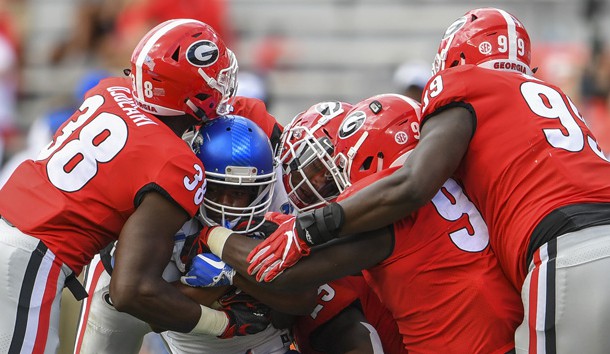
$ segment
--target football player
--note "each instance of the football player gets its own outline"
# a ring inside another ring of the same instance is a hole
[[[367,233],[333,241],[325,245],[311,248],[311,254],[301,262],[287,269],[269,285],[279,287],[305,287],[362,270],[367,281],[397,321],[405,348],[412,352],[505,353],[514,349],[513,335],[523,314],[519,295],[505,276],[489,244],[488,230],[480,214],[456,181],[449,179],[441,187],[430,203],[390,226]],[[355,105],[342,122],[334,142],[336,159],[344,174],[343,179],[352,185],[341,194],[339,200],[358,193],[361,188],[379,179],[392,174],[406,162],[419,140],[420,105],[415,101],[400,95],[386,94],[371,97]],[[248,264],[245,259],[254,243],[237,236],[231,236],[224,240],[213,229],[208,234],[208,243],[213,252],[219,252],[225,261],[241,272],[247,272]],[[290,219],[284,217],[279,229],[289,242],[296,242],[304,248],[304,242],[297,239]],[[279,218],[273,214],[267,214],[268,219]],[[254,256],[264,254],[264,248]]]
[[[367,285],[362,275],[344,277],[318,287],[318,304],[312,313],[298,318],[293,328],[294,335],[298,348],[302,353],[345,352],[352,350],[373,350],[373,352],[400,353],[404,351],[396,323],[389,312]],[[282,140],[282,148],[279,154],[279,163],[282,170],[282,180],[290,201],[296,211],[310,210],[324,206],[335,200],[348,184],[333,161],[335,149],[333,143],[339,126],[353,105],[343,102],[322,102],[311,106],[308,110],[297,115],[286,128]]]
[[[379,353],[383,352],[400,353],[404,351],[396,323],[389,312],[366,284],[362,276],[350,276],[319,286],[318,291],[318,303],[312,312],[297,318],[292,330],[299,350],[304,353],[333,352],[337,353],[354,351]],[[279,153],[279,162],[282,172],[284,184],[293,207],[297,210],[306,210],[316,206],[325,205],[338,196],[339,192],[345,185],[343,178],[337,171],[330,171],[335,166],[332,161],[333,151],[332,139],[336,134],[339,125],[351,107],[347,102],[322,102],[313,105],[308,110],[297,115],[286,129],[282,139],[282,148]],[[191,268],[191,277],[196,277],[200,271],[199,286],[212,285],[215,278],[222,278],[225,272],[225,268],[214,266],[215,262],[222,262],[211,255],[202,255],[193,262],[197,265]]]
[[[234,102],[238,102],[231,112],[249,114],[253,119],[248,119],[237,116],[226,116],[214,119],[215,124],[206,124],[200,129],[200,133],[191,130],[182,136],[195,149],[202,164],[210,164],[210,169],[206,171],[207,190],[199,216],[203,215],[207,222],[213,222],[207,215],[221,216],[220,224],[233,228],[238,219],[245,223],[255,217],[262,217],[271,204],[275,184],[275,176],[272,167],[273,154],[267,136],[272,138],[281,127],[266,110],[262,101],[244,97],[236,97]],[[112,271],[112,257],[115,251],[112,245],[101,252],[103,256],[96,256],[87,269],[85,286],[91,296],[83,301],[74,353],[86,353],[94,351],[98,353],[138,353],[144,336],[152,331],[147,323],[127,314],[116,311],[109,296],[109,287]],[[201,228],[200,221],[193,219],[185,224],[179,233],[175,235],[175,241],[172,261],[164,271],[164,278],[169,281],[175,281],[185,269],[181,256],[185,242],[192,242]],[[223,171],[227,166],[234,169],[231,173],[240,173],[254,169],[259,175],[263,169],[261,163],[265,163],[266,175],[252,177],[256,181],[248,183],[267,187],[260,190],[248,190],[248,192],[257,192],[257,196],[250,201],[250,195],[246,196],[239,183],[230,179],[219,189],[218,174],[230,173]],[[195,294],[201,303],[208,305],[225,292],[208,290],[208,294]],[[227,323],[221,336],[244,335],[248,333],[231,332],[233,324]],[[214,196],[223,190],[223,198],[232,197],[228,201]],[[251,232],[251,227],[242,227],[240,232]],[[267,128],[266,133],[254,123],[254,121]],[[241,134],[231,139],[231,132]],[[240,159],[230,159],[233,155],[243,157]],[[222,220],[228,216],[232,216],[230,220]],[[219,161],[224,162],[224,166],[219,166]],[[190,292],[187,287],[181,291]],[[205,136],[205,145],[201,144]],[[242,200],[247,197],[247,204]],[[236,207],[229,206],[236,203]]]
[[[0,307],[3,315],[0,321],[0,346],[10,352],[53,352],[57,350],[60,297],[63,287],[68,286],[79,300],[87,295],[76,277],[97,252],[116,239],[122,240],[117,249],[110,290],[115,308],[127,312],[159,328],[207,333],[214,317],[206,314],[206,309],[180,292],[160,277],[173,248],[173,237],[184,223],[196,214],[205,192],[204,166],[180,137],[187,128],[220,114],[226,114],[236,87],[237,63],[233,54],[209,25],[190,19],[175,19],[160,24],[145,35],[132,53],[129,78],[107,78],[88,92],[81,106],[58,130],[53,139],[34,160],[28,160],[20,164],[0,191],[0,272],[6,276],[0,277]]]
[[[266,237],[265,225],[260,222],[270,206],[273,197],[276,175],[272,148],[266,135],[257,125],[242,117],[230,116],[216,119],[202,127],[194,145],[197,155],[206,167],[207,190],[200,211],[200,217],[206,225],[222,225],[248,236],[260,239]],[[294,293],[273,294],[238,276],[227,276],[229,281],[216,283],[229,287],[213,306],[233,310],[229,314],[244,318],[242,328],[235,327],[220,339],[214,336],[188,334],[170,331],[161,333],[172,353],[245,353],[284,354],[289,348],[291,340],[287,329],[279,329],[272,325],[262,327],[256,316],[269,318],[278,314],[272,313],[270,308],[283,309],[293,314],[309,313],[314,306],[315,294],[313,286],[310,291]],[[222,268],[219,262],[210,261],[210,266]],[[195,247],[191,255],[203,252],[199,248]],[[186,284],[191,285],[188,278],[183,278]],[[195,291],[210,291],[198,287]],[[290,303],[286,309],[286,302]]]
[[[176,235],[172,262],[166,268],[164,276],[167,281],[176,281],[197,251],[193,244],[201,227],[198,219],[202,219],[207,223],[224,225],[240,232],[253,233],[263,224],[252,222],[256,218],[261,219],[269,207],[273,196],[275,177],[272,148],[265,133],[252,121],[242,117],[232,115],[217,118],[201,127],[198,133],[184,136],[190,142],[201,162],[210,168],[206,171],[207,191],[198,217],[183,226],[182,232]],[[218,335],[222,340],[210,335],[201,336],[164,331],[164,336],[173,352],[186,353],[207,348],[212,352],[270,352],[277,350],[282,353],[289,342],[287,332],[269,326],[270,308],[241,293],[227,288],[197,290],[187,287],[181,287],[181,291],[206,306],[213,306],[226,314],[228,322]],[[86,283],[94,287],[93,295],[83,308],[78,338],[74,353],[86,353],[94,351],[98,353],[138,353],[143,336],[152,331],[148,324],[124,313],[114,310],[108,290],[112,269],[110,264],[106,272],[102,263],[111,264],[110,260],[104,256],[101,261],[91,264],[91,280]],[[313,307],[314,293],[310,294],[310,300],[303,298],[309,294],[303,293],[294,300],[302,300],[300,306],[308,306],[303,310],[291,305],[289,311],[306,312]],[[247,338],[232,338],[237,336],[247,336]],[[258,296],[265,296],[257,289]],[[240,282],[236,276],[236,286]]]
[[[610,337],[598,331],[610,320],[607,274],[610,265],[610,186],[606,177],[610,172],[610,166],[574,103],[560,88],[535,78],[531,66],[531,45],[529,36],[521,21],[504,10],[493,8],[480,8],[468,12],[449,27],[442,39],[434,63],[434,75],[428,83],[423,97],[422,134],[421,142],[402,168],[390,177],[373,184],[327,212],[338,219],[326,228],[320,218],[299,233],[302,239],[308,233],[316,244],[341,234],[376,228],[396,220],[413,211],[432,198],[442,183],[452,174],[460,182],[490,227],[490,243],[504,271],[514,287],[520,291],[525,311],[523,322],[516,332],[516,348],[519,353],[572,353],[576,352],[605,353],[610,346]],[[275,263],[276,257],[269,257],[268,264]]]

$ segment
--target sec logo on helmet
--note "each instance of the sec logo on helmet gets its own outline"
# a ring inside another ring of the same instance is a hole
[[[206,67],[211,65],[215,63],[219,57],[219,50],[216,44],[210,41],[206,40],[202,40],[194,43],[190,45],[187,51],[186,57],[189,62],[193,65],[199,67]]]

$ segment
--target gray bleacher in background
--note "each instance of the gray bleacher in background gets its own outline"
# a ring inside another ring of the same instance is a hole
[[[545,41],[588,41],[589,30],[581,15],[582,2],[575,0],[458,1],[431,0],[230,0],[230,16],[239,37],[233,46],[243,70],[252,69],[253,63],[252,56],[264,35],[272,31],[277,31],[287,38],[288,51],[269,76],[269,85],[273,99],[272,112],[282,123],[286,123],[297,113],[322,100],[335,99],[355,102],[374,94],[394,91],[391,78],[395,67],[408,59],[421,59],[431,62],[442,34],[447,26],[469,9],[484,6],[499,6],[516,15],[528,29],[534,43]],[[65,89],[66,95],[84,70],[83,61],[76,60],[51,69],[46,62],[49,50],[71,28],[76,0],[27,0],[27,32],[24,41],[25,53],[24,90],[26,94],[21,106],[21,122],[30,121],[45,110],[46,98]],[[610,34],[609,21],[606,17],[605,32]]]

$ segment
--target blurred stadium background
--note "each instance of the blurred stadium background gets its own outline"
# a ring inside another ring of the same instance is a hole
[[[606,45],[610,34],[610,11],[602,0],[524,0],[502,1],[381,0],[189,0],[194,3],[221,3],[214,6],[224,27],[223,32],[230,34],[229,45],[236,53],[242,71],[256,72],[266,79],[271,111],[284,123],[301,110],[316,102],[334,98],[354,102],[374,94],[396,90],[391,79],[397,65],[409,60],[421,60],[431,63],[441,36],[447,26],[470,8],[485,6],[501,7],[516,15],[528,29],[536,48],[543,44],[546,54],[536,50],[533,60],[541,65],[541,73],[547,71],[541,60],[550,60],[551,74],[562,80],[568,75],[581,76],[590,56],[593,41],[600,40]],[[101,66],[118,75],[123,67],[127,67],[131,46],[111,44],[118,51],[109,53],[107,48],[99,50],[100,58],[93,53],[74,50],[52,65],[52,54],[60,43],[70,40],[83,18],[79,16],[80,7],[89,4],[104,8],[104,2],[117,9],[130,3],[145,3],[149,0],[23,0],[9,2],[16,10],[15,16],[20,28],[23,59],[19,123],[26,124],[49,108],[47,98],[70,94],[80,75],[92,67]],[[555,46],[552,58],[548,58],[547,46]],[[93,42],[87,50],[97,49],[104,44]],[[128,44],[133,44],[133,38],[121,38]],[[100,56],[114,56],[112,61]]]
[[[285,125],[297,113],[322,100],[341,100],[353,103],[375,94],[387,92],[401,92],[413,77],[401,77],[395,70],[404,63],[424,63],[429,67],[436,52],[439,41],[446,27],[469,9],[487,6],[500,7],[514,14],[528,28],[534,48],[533,61],[540,69],[537,75],[562,87],[577,103],[606,153],[610,152],[610,60],[608,53],[610,34],[610,7],[605,0],[515,0],[507,1],[390,0],[5,0],[0,0],[0,106],[14,97],[14,109],[7,113],[0,109],[0,139],[4,140],[4,160],[27,147],[27,131],[37,119],[58,108],[72,105],[83,76],[95,70],[104,70],[111,75],[122,75],[122,69],[128,67],[130,53],[142,34],[169,16],[198,18],[214,25],[237,55],[240,66],[241,94],[264,98],[271,112]],[[69,298],[66,304],[74,308]]]

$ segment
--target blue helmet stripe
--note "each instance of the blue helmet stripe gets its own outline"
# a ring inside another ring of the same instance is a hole
[[[236,166],[246,166],[251,165],[251,150],[250,152],[251,144],[251,134],[248,134],[248,126],[245,120],[239,120],[235,119],[231,128],[232,136],[232,159]],[[243,143],[247,141],[247,145]]]

